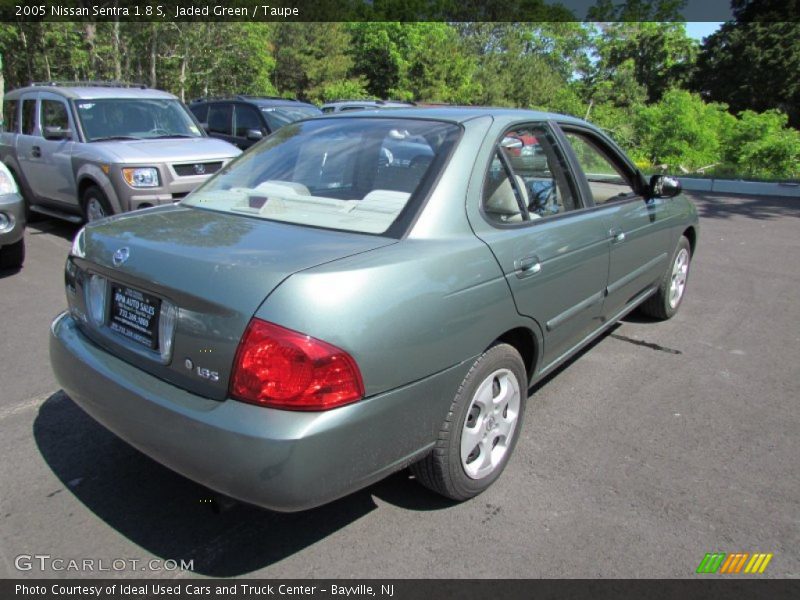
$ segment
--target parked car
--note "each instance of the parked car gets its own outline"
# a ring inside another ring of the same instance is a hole
[[[174,95],[144,87],[102,82],[48,82],[8,92],[4,101],[5,127],[0,136],[0,160],[11,170],[23,193],[27,210],[76,222],[95,220],[108,215],[173,202],[183,197],[241,152],[220,140],[209,139],[183,104]]]
[[[275,510],[300,510],[332,501],[410,464],[419,483],[459,501],[480,493],[500,476],[520,435],[529,387],[638,306],[657,319],[673,317],[681,304],[698,235],[698,214],[675,179],[659,175],[648,181],[610,139],[592,125],[567,116],[522,110],[473,108],[398,110],[386,115],[364,112],[322,117],[288,125],[241,157],[179,204],[86,226],[76,237],[66,267],[67,310],[51,324],[50,356],[57,379],[70,397],[98,421],[155,460],[223,494]],[[386,160],[383,148],[404,138],[427,146],[431,159],[423,166]],[[508,147],[527,135],[535,137],[548,161],[511,162]],[[550,208],[543,210],[526,191],[534,184],[549,188]]]
[[[324,104],[320,107],[323,113],[330,113],[361,110],[369,110],[391,108],[409,108],[415,106],[415,103],[387,100],[341,100]]]
[[[24,213],[24,205],[16,184],[10,172],[4,165],[0,162],[0,269],[18,269],[23,265],[25,254],[24,232],[26,223]]]
[[[290,123],[322,114],[319,108],[314,105],[287,98],[238,95],[230,97],[203,98],[192,102],[189,107],[210,135],[227,141],[244,150],[248,148],[264,137]]]

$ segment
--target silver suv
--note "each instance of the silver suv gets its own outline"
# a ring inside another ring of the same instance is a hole
[[[5,127],[0,136],[0,158],[18,181],[28,212],[42,213],[75,222],[94,220],[110,214],[173,202],[183,197],[241,152],[233,145],[207,136],[193,116],[175,96],[162,91],[118,83],[88,82],[34,84],[8,93],[4,101]]]

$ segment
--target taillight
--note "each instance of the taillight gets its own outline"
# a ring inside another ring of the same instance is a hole
[[[230,396],[238,400],[264,406],[291,410],[318,411],[330,409],[354,402],[364,397],[364,390],[360,372],[354,360],[346,352],[325,342],[262,320],[254,318],[250,321],[237,350],[230,387]]]

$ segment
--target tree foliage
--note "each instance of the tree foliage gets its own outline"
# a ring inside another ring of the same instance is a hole
[[[726,102],[733,111],[778,109],[787,113],[793,126],[800,127],[800,35],[800,22],[745,22],[735,21],[724,24],[720,29],[705,40],[697,62],[697,69],[691,86],[708,100]]]
[[[596,23],[577,23],[565,17],[565,9],[537,0],[467,0],[412,0],[405,2],[342,0],[344,8],[377,20],[342,23],[184,22],[25,22],[0,24],[0,62],[7,90],[43,80],[125,80],[165,89],[185,100],[208,95],[247,94],[289,96],[317,103],[342,99],[375,98],[441,103],[526,107],[561,112],[589,119],[610,132],[640,164],[694,172],[700,169],[756,177],[800,177],[800,132],[800,88],[800,24],[770,18],[787,10],[778,0],[732,0],[735,19],[699,45],[687,36],[684,24],[676,20],[686,0],[598,0],[589,15]],[[491,22],[400,22],[420,13],[458,16],[460,10],[483,10]],[[519,23],[508,17],[514,11],[543,20]]]

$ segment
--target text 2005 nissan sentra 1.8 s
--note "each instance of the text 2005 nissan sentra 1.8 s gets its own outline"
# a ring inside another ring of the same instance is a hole
[[[178,205],[130,213],[88,225],[77,235],[65,267],[68,309],[52,323],[50,351],[54,373],[68,395],[97,421],[155,460],[223,494],[277,511],[301,510],[334,500],[409,465],[421,484],[459,501],[481,493],[501,475],[519,438],[529,387],[633,308],[665,320],[680,307],[698,234],[698,215],[673,178],[656,175],[648,182],[616,145],[593,126],[571,117],[530,111],[474,108],[438,108],[352,113],[309,120],[282,128],[224,169]]]

